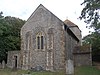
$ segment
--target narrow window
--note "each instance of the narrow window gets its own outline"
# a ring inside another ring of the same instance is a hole
[[[37,49],[44,49],[44,37],[42,33],[40,32],[39,32],[36,37],[36,45]]]
[[[40,37],[38,35],[37,40],[37,48],[40,49]]]
[[[44,44],[43,40],[43,36],[41,36],[41,49],[43,49],[43,44]]]

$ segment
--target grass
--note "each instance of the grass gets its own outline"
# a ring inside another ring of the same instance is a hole
[[[53,72],[46,71],[42,72],[33,72],[32,75],[65,75],[65,72],[63,71],[59,71]]]
[[[11,71],[10,73],[9,69],[4,70],[6,69],[1,70],[3,69],[0,70],[0,75],[10,75]]]
[[[84,66],[82,67],[77,67],[75,70],[75,75],[100,75],[100,69],[95,68],[97,67],[89,66]]]
[[[30,72],[31,74],[32,75],[65,75],[65,72],[63,71],[49,72],[49,71],[35,72],[30,71],[20,70],[4,69],[0,69],[0,75],[15,75],[28,74]],[[83,66],[85,67],[76,67],[75,70],[75,75],[100,75],[100,69],[95,68],[97,67],[87,66]]]
[[[29,71],[21,70],[16,70],[5,68],[7,69],[0,69],[0,75],[19,75],[27,73]]]
[[[28,71],[24,70],[18,70],[6,69],[1,69],[0,71],[0,75],[18,75],[31,73],[29,74],[34,75],[65,75],[65,72],[63,71],[59,71],[53,72],[47,71],[35,72],[30,71],[26,70]]]

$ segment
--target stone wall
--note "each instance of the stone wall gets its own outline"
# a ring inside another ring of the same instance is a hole
[[[85,45],[87,46],[81,46],[75,47],[74,52],[74,62],[75,66],[85,66],[90,65],[91,67],[92,63],[92,60],[91,49],[90,45]]]
[[[74,55],[75,61],[74,59],[75,66],[87,66],[92,65],[91,61],[92,63],[90,56],[90,54],[88,53],[84,53],[86,54],[76,54]]]
[[[66,67],[66,74],[70,75],[73,74],[74,74],[74,65],[73,61],[74,63],[73,58],[73,51],[74,47],[78,44],[78,41],[73,37],[73,33],[72,35],[66,28],[65,35],[65,39],[66,37],[65,43],[66,41],[65,46],[65,53]]]
[[[12,68],[21,68],[20,61],[20,51],[8,51],[7,63],[7,67]]]

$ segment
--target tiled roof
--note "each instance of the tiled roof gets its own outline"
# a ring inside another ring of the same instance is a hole
[[[63,22],[69,26],[77,26],[77,25],[70,21],[70,20],[67,19]]]
[[[67,26],[71,27],[72,26],[77,27],[79,30],[79,27],[75,24],[69,20],[67,18],[64,22]]]

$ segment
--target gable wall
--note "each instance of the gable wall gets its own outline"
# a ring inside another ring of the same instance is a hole
[[[26,66],[29,66],[27,67],[26,68],[24,63],[23,67],[24,69],[27,68],[27,69],[33,67],[34,67],[41,64],[41,66],[45,69],[46,69],[46,65],[47,59],[46,61],[47,57],[46,58],[47,54],[46,54],[48,50],[48,33],[47,33],[50,28],[53,28],[54,32],[54,43],[53,56],[54,60],[53,58],[53,66],[54,64],[53,68],[55,69],[64,68],[64,55],[65,57],[64,52],[65,48],[63,47],[65,47],[65,43],[64,40],[65,42],[63,27],[63,22],[62,22],[50,12],[49,13],[47,9],[44,9],[44,7],[39,7],[28,20],[22,28],[21,31],[21,37],[22,41],[21,48],[23,55],[24,55],[26,54],[24,53],[28,53],[30,57],[30,58],[29,62],[31,63],[26,64]],[[40,32],[38,31],[43,31],[45,35],[45,49],[44,51],[40,51],[40,52],[34,49],[37,49],[35,48],[36,46],[36,39],[35,37],[37,32]],[[28,31],[29,33],[31,38],[30,39],[31,44],[30,45],[30,49],[29,51],[25,50],[26,46],[25,48],[26,44],[25,46],[25,38],[26,38],[25,36]],[[23,63],[26,59],[26,57],[24,56],[23,61]],[[32,65],[29,65],[30,64]]]

